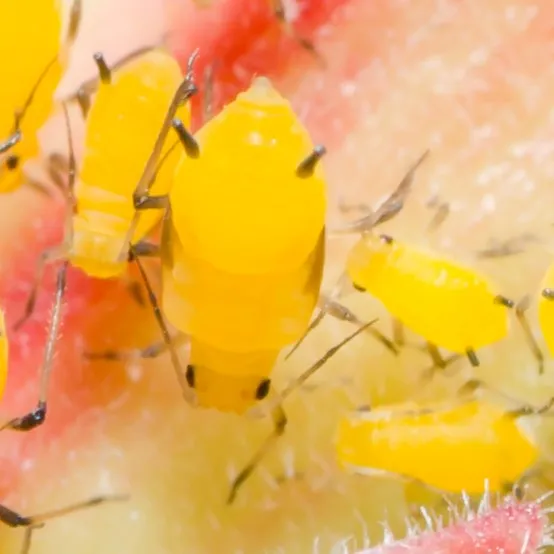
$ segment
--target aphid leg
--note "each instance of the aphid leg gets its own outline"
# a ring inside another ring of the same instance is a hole
[[[239,473],[232,483],[227,500],[227,504],[233,504],[239,489],[252,474],[256,468],[278,440],[284,434],[287,423],[287,417],[281,405],[280,404],[272,409],[271,415],[274,427],[272,432],[267,438],[260,448],[256,452],[248,463]]]
[[[427,341],[426,348],[433,362],[435,368],[445,369],[447,364],[436,345],[432,343]]]
[[[3,142],[0,143],[0,154],[3,154],[7,152],[16,145],[20,141],[22,136],[21,132],[18,128],[10,137]]]
[[[506,415],[516,418],[533,415],[543,415],[547,413],[554,416],[554,412],[550,412],[551,408],[554,406],[554,397],[550,398],[546,403],[541,406],[535,406],[528,404],[522,404],[521,401],[507,394],[495,387],[478,379],[471,379],[464,384],[458,391],[458,395],[473,395],[480,390],[486,390],[495,394],[503,398],[511,404],[519,405],[517,408],[506,411]]]
[[[207,65],[204,71],[204,92],[202,100],[202,125],[210,121],[213,116],[213,100],[215,63]]]
[[[24,312],[21,318],[15,322],[13,328],[17,331],[24,325],[34,312],[39,289],[43,278],[44,270],[46,265],[55,261],[64,260],[67,256],[70,246],[64,242],[63,244],[50,248],[44,250],[41,254],[37,263],[33,282],[31,287],[31,291],[25,305]]]
[[[393,342],[396,346],[401,347],[405,346],[406,342],[405,337],[405,330],[403,325],[399,319],[393,318],[392,323]]]
[[[331,348],[318,360],[311,366],[288,384],[283,390],[279,396],[279,401],[281,402],[290,395],[293,391],[301,386],[327,362],[332,357],[344,346],[349,343],[360,334],[368,329],[372,325],[378,321],[377,317],[376,319],[364,324],[357,329],[340,342]]]
[[[148,161],[133,194],[135,213],[129,227],[120,257],[124,259],[128,254],[127,249],[135,232],[139,216],[139,210],[152,209],[167,209],[169,204],[167,196],[151,197],[149,193],[154,181],[164,143],[170,130],[173,125],[176,112],[179,107],[198,91],[192,80],[192,73],[193,65],[198,53],[196,50],[189,59],[187,75],[178,88],[172,100]]]
[[[335,300],[327,299],[325,307],[326,313],[339,320],[349,322],[359,327],[363,327],[367,323],[362,321],[349,309]],[[392,341],[379,331],[369,326],[366,330],[370,334],[394,355],[396,356],[400,353],[397,347]]]
[[[0,428],[0,430],[9,429],[16,431],[29,431],[44,423],[47,411],[47,399],[49,382],[52,369],[54,352],[59,333],[61,318],[62,301],[65,293],[67,269],[69,262],[65,261],[58,271],[55,300],[52,312],[49,331],[43,357],[43,362],[40,375],[39,396],[36,408],[23,416],[14,418],[9,421]]]
[[[32,537],[33,532],[38,529],[44,527],[44,524],[38,524],[36,525],[32,525],[25,528],[24,538],[20,552],[20,554],[27,554],[30,552]]]
[[[35,179],[27,178],[25,184],[36,190],[37,192],[46,196],[49,198],[53,198],[53,192],[51,188],[47,184]]]
[[[115,361],[124,361],[133,360],[138,358],[143,359],[149,359],[156,358],[168,351],[168,345],[164,339],[141,349],[125,350],[108,350],[101,352],[85,352],[84,357],[90,360],[97,360],[99,359]],[[170,338],[175,348],[178,348],[188,341],[187,335],[180,333]]]
[[[133,246],[129,245],[130,251],[139,270],[142,279],[148,294],[148,297],[168,350],[170,354],[175,373],[185,399],[189,404],[193,404],[195,398],[194,393],[188,383],[186,377],[186,372],[183,368],[176,349],[164,319],[161,309],[142,264],[139,258],[134,251]]]
[[[84,88],[79,88],[75,94],[74,99],[68,99],[68,101],[72,101],[72,100],[76,101],[78,105],[82,115],[83,119],[86,120],[92,103],[91,98],[91,94],[87,92]]]
[[[439,366],[434,362],[433,365],[426,369],[422,373],[421,382],[426,383],[430,381],[435,375]],[[443,371],[454,362],[462,357],[458,354],[454,354],[443,359],[444,367],[440,369]]]
[[[318,360],[311,366],[285,387],[277,399],[277,403],[271,407],[273,420],[275,425],[274,431],[267,439],[249,462],[233,482],[228,499],[228,504],[232,503],[237,493],[238,489],[251,474],[260,461],[278,438],[284,433],[287,421],[282,405],[283,401],[295,390],[300,387],[328,361],[333,356],[344,346],[378,320],[376,319],[359,328],[353,333],[331,348]]]
[[[371,231],[374,227],[392,219],[403,209],[406,200],[411,190],[413,181],[417,170],[428,156],[430,151],[426,150],[410,168],[394,191],[376,210],[372,211],[367,215],[340,228],[333,229],[333,233],[338,234],[362,233]]]
[[[73,44],[77,36],[80,26],[82,18],[82,0],[73,0],[70,11],[69,20],[68,30],[66,39],[66,43],[69,45]]]
[[[289,20],[286,18],[286,12],[283,0],[269,0],[275,17],[283,27],[286,32],[298,42],[300,46],[313,56],[323,67],[326,67],[326,63],[324,59],[316,49],[313,43],[307,39],[297,34]]]
[[[0,521],[12,528],[19,527],[32,527],[37,528],[49,520],[67,515],[71,513],[109,502],[120,501],[125,501],[129,499],[129,495],[102,495],[55,510],[32,516],[24,516],[16,512],[5,506],[0,505]]]
[[[530,308],[530,298],[527,294],[516,306],[516,317],[523,331],[527,343],[538,364],[538,370],[539,374],[544,374],[544,356],[532,331],[525,313]],[[544,293],[550,289],[545,289],[542,293],[543,298],[550,298]]]
[[[353,211],[358,211],[368,215],[373,212],[372,211],[371,207],[366,204],[362,203],[348,203],[342,197],[338,199],[338,204],[337,206],[339,211],[344,214],[347,214]]]
[[[427,207],[435,210],[431,220],[428,225],[426,231],[429,234],[434,233],[444,222],[447,218],[450,213],[450,206],[448,202],[441,202],[437,196],[433,196],[426,204]]]
[[[152,257],[159,258],[160,254],[160,245],[145,241],[140,241],[134,245],[134,255],[142,257]],[[145,306],[145,301],[140,283],[131,277],[129,273],[125,273],[123,277],[127,288],[132,298],[141,306]],[[129,251],[128,260],[129,262],[133,261],[133,255]]]

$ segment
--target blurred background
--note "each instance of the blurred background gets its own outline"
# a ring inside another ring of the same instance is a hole
[[[313,42],[321,58],[307,53],[276,19],[265,0],[216,0],[195,3],[188,0],[84,0],[82,27],[56,95],[62,98],[96,73],[91,54],[101,50],[109,62],[141,46],[163,43],[185,64],[192,51],[199,47],[198,77],[209,64],[214,64],[214,108],[217,112],[257,75],[267,75],[290,102],[316,142],[326,145],[328,153],[323,162],[329,186],[329,222],[338,226],[348,218],[338,208],[340,202],[375,206],[396,186],[414,160],[429,148],[432,154],[418,173],[413,191],[402,214],[384,227],[382,231],[468,264],[492,277],[500,293],[517,300],[530,293],[536,301],[542,277],[553,258],[554,120],[550,99],[554,93],[552,5],[545,0],[491,0],[487,3],[455,0],[291,0],[285,5],[295,33]],[[351,343],[285,404],[290,424],[286,435],[229,509],[225,503],[230,481],[270,430],[269,422],[187,407],[180,396],[169,358],[128,363],[83,360],[83,350],[139,348],[161,339],[150,309],[135,305],[121,282],[98,282],[71,268],[50,394],[50,408],[46,425],[27,435],[6,431],[0,435],[0,501],[27,516],[103,493],[131,493],[130,501],[106,505],[51,521],[33,538],[32,554],[71,552],[196,553],[312,552],[316,542],[322,554],[350,536],[360,545],[366,532],[374,542],[382,539],[382,520],[401,536],[413,502],[428,498],[427,492],[407,490],[398,480],[347,475],[335,465],[334,434],[341,413],[360,404],[378,405],[410,399],[430,361],[424,353],[407,349],[397,359],[369,336]],[[0,293],[7,316],[11,352],[9,377],[0,412],[7,419],[34,406],[57,266],[47,269],[35,316],[17,334],[9,328],[21,315],[41,250],[60,241],[65,206],[62,198],[23,186],[0,201]],[[474,375],[516,397],[539,405],[554,395],[554,368],[550,358],[541,377],[518,326],[513,323],[508,340],[479,352],[482,365],[475,371],[463,360],[419,391],[426,398],[444,398]],[[350,325],[326,320],[290,359],[275,367],[274,386],[281,387],[352,330]],[[364,319],[380,318],[378,328],[390,335],[393,323],[380,304],[368,296],[351,295],[344,302]],[[328,290],[342,269],[352,238],[329,239],[324,288]],[[66,150],[61,114],[55,112],[41,133],[43,154]],[[519,255],[484,261],[477,253],[502,240],[530,235]],[[551,472],[550,423],[546,417],[536,429],[547,483]],[[1,552],[18,552],[23,533],[0,526]],[[449,216],[435,232],[428,229],[440,204],[449,205]],[[76,111],[72,120],[78,156],[82,125]],[[538,334],[535,301],[528,316]],[[194,129],[200,122],[195,100]]]

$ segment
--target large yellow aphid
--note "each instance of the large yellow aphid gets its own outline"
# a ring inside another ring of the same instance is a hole
[[[439,490],[454,493],[482,494],[486,479],[491,492],[500,492],[514,484],[535,465],[539,457],[538,448],[520,425],[519,417],[546,412],[552,406],[552,402],[539,409],[526,406],[510,411],[494,403],[478,399],[425,405],[410,403],[361,409],[343,418],[339,425],[336,448],[339,463],[352,472],[364,474],[376,474],[383,472],[410,480],[415,480]]]
[[[426,340],[435,358],[441,356],[435,351],[438,346],[458,354],[466,354],[475,366],[479,364],[474,351],[503,339],[507,335],[509,326],[509,309],[514,306],[512,301],[496,293],[488,279],[471,268],[410,245],[404,244],[386,235],[367,234],[362,236],[352,249],[348,257],[346,271],[354,287],[379,299],[395,319]]]
[[[109,69],[101,54],[94,55],[101,74],[99,88],[87,117],[85,135],[85,153],[74,190],[70,184],[72,210],[68,208],[66,233],[62,244],[44,253],[37,271],[37,285],[40,279],[44,263],[54,259],[66,259],[92,277],[103,278],[125,277],[127,268],[127,238],[135,213],[132,195],[154,145],[164,118],[177,90],[193,90],[188,76],[183,78],[179,65],[169,53],[154,49],[132,59],[114,71]],[[166,194],[171,184],[172,174],[180,155],[178,139],[162,144],[163,164],[153,176],[153,191],[158,194]],[[140,213],[131,237],[134,244],[140,242],[162,216],[161,212]],[[36,285],[28,301],[23,319],[18,322],[18,327],[31,314],[35,301]],[[190,116],[189,102],[180,102],[177,108],[179,115],[188,123]]]
[[[288,103],[265,77],[257,77],[250,87],[213,118],[193,137],[170,109],[159,136],[158,146],[173,126],[182,141],[184,152],[167,199],[149,194],[149,186],[159,153],[154,151],[135,193],[136,209],[166,209],[161,247],[162,273],[161,311],[180,333],[190,338],[190,359],[186,371],[182,370],[160,312],[156,311],[186,398],[197,405],[227,412],[243,413],[270,394],[270,377],[279,352],[303,334],[318,300],[323,268],[325,241],[326,184],[318,162],[326,150],[314,146],[308,133]],[[234,482],[229,500],[233,500],[238,488],[251,473],[270,445],[283,433],[287,420],[280,403],[272,410],[275,431]],[[329,352],[282,394],[281,398],[315,371],[348,340],[365,329],[367,325]],[[157,308],[155,296],[150,290],[150,298]]]
[[[0,92],[0,141],[6,141],[16,138],[12,147],[2,153],[0,160],[0,192],[9,192],[19,187],[23,181],[22,167],[25,162],[36,157],[39,152],[37,132],[44,124],[53,110],[54,100],[53,96],[67,61],[69,47],[76,35],[81,13],[81,0],[75,0],[72,7],[67,40],[65,46],[62,42],[61,2],[55,0],[26,0],[10,1],[4,0],[0,5],[0,19],[2,26],[0,37],[0,50],[5,53],[2,60],[2,86]]]

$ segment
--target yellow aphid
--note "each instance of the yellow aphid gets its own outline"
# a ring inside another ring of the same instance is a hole
[[[167,251],[163,256],[162,309],[169,321],[182,332],[192,336],[190,365],[204,388],[198,391],[199,403],[212,407],[241,412],[261,398],[257,388],[268,379],[280,350],[298,339],[308,324],[318,298],[323,266],[326,186],[319,164],[307,176],[298,176],[297,167],[314,149],[314,145],[287,101],[277,92],[266,78],[256,78],[251,86],[201,129],[195,137],[200,152],[197,159],[184,155],[176,171],[174,184],[169,195],[172,214],[166,226]],[[251,376],[249,389],[237,391],[234,402],[230,395],[234,387],[226,387],[225,381]],[[201,378],[203,371],[217,374],[212,383],[221,391],[210,391],[210,381]]]
[[[243,413],[271,393],[271,372],[281,349],[302,337],[318,300],[323,268],[325,243],[326,185],[319,161],[326,150],[316,147],[286,99],[277,92],[267,78],[257,77],[247,91],[239,95],[193,137],[170,109],[159,137],[162,141],[172,124],[183,144],[184,152],[168,196],[169,208],[164,219],[161,248],[162,270],[161,311],[178,331],[190,340],[190,359],[186,370],[181,370],[179,360],[141,264],[137,261],[146,284],[186,398],[193,404],[226,412]],[[274,432],[234,481],[229,500],[233,500],[240,485],[246,480],[269,447],[284,431],[287,420],[279,401],[271,410]],[[166,208],[167,203],[148,193],[156,156],[154,152],[134,194],[137,209]],[[328,352],[278,396],[282,399],[314,372],[343,345],[367,328],[368,323]]]
[[[53,260],[68,260],[92,277],[103,278],[127,277],[129,234],[133,244],[143,245],[148,251],[152,246],[140,241],[161,218],[162,212],[141,212],[136,220],[133,202],[133,192],[155,143],[165,115],[177,91],[191,86],[188,75],[184,79],[176,59],[164,51],[151,49],[113,70],[109,69],[101,54],[94,55],[100,74],[100,85],[86,120],[84,157],[74,189],[71,175],[75,172],[69,123],[67,127],[71,152],[70,165],[69,204],[73,204],[67,212],[66,233],[62,244],[43,253],[37,270],[35,285],[27,303],[24,316],[15,326],[20,326],[32,313],[44,264]],[[152,176],[154,193],[164,196],[171,186],[172,174],[179,157],[179,140],[164,142],[161,149],[164,163]],[[182,97],[177,108],[180,116],[188,123],[190,116],[190,105]]]
[[[500,492],[504,487],[514,483],[538,461],[538,449],[520,427],[518,419],[519,411],[509,412],[495,404],[478,400],[471,400],[458,403],[422,405],[411,403],[378,407],[372,410],[360,410],[349,415],[340,422],[336,446],[338,460],[345,468],[356,473],[367,474],[383,472],[409,479],[413,479],[445,492],[476,494],[482,493],[487,479],[491,492]]]
[[[20,186],[23,180],[22,166],[25,162],[37,156],[39,149],[37,131],[43,126],[53,109],[53,96],[63,71],[66,60],[66,53],[62,48],[61,35],[62,31],[60,2],[53,0],[19,0],[2,2],[0,8],[0,21],[2,21],[2,31],[0,35],[0,50],[5,53],[2,59],[2,87],[0,93],[0,140],[5,141],[17,131],[21,133],[21,139],[0,158],[0,192],[9,192]],[[76,1],[73,6],[69,40],[73,40],[80,15],[80,2]]]
[[[403,243],[384,235],[367,234],[361,237],[352,249],[347,259],[347,273],[355,288],[368,293],[380,300],[393,317],[408,328],[423,337],[432,346],[441,347],[458,354],[467,354],[474,365],[479,364],[474,351],[499,341],[507,335],[509,327],[509,309],[514,306],[512,301],[497,294],[488,279],[473,269],[434,254]]]
[[[72,263],[93,277],[106,278],[120,276],[126,269],[127,260],[120,256],[125,246],[124,241],[135,212],[132,195],[155,141],[171,100],[183,77],[177,61],[169,54],[161,50],[151,50],[112,72],[110,79],[102,81],[87,117],[84,156],[75,191],[77,207],[73,220],[73,243],[69,251],[69,257]],[[152,190],[154,194],[167,194],[171,184],[172,174],[180,155],[178,148],[168,152],[172,144],[167,140],[161,154],[168,154],[156,177]],[[142,212],[132,238],[133,244],[142,239],[161,218],[161,211]],[[190,118],[190,106],[186,102],[179,110],[179,115],[188,125]]]

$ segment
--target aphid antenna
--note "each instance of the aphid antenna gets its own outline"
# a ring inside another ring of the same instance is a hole
[[[342,234],[362,234],[370,232],[377,226],[390,220],[400,213],[411,190],[415,175],[418,169],[430,154],[430,149],[427,149],[412,165],[391,195],[374,210],[367,215],[341,227],[333,229],[332,233],[337,235]]]

